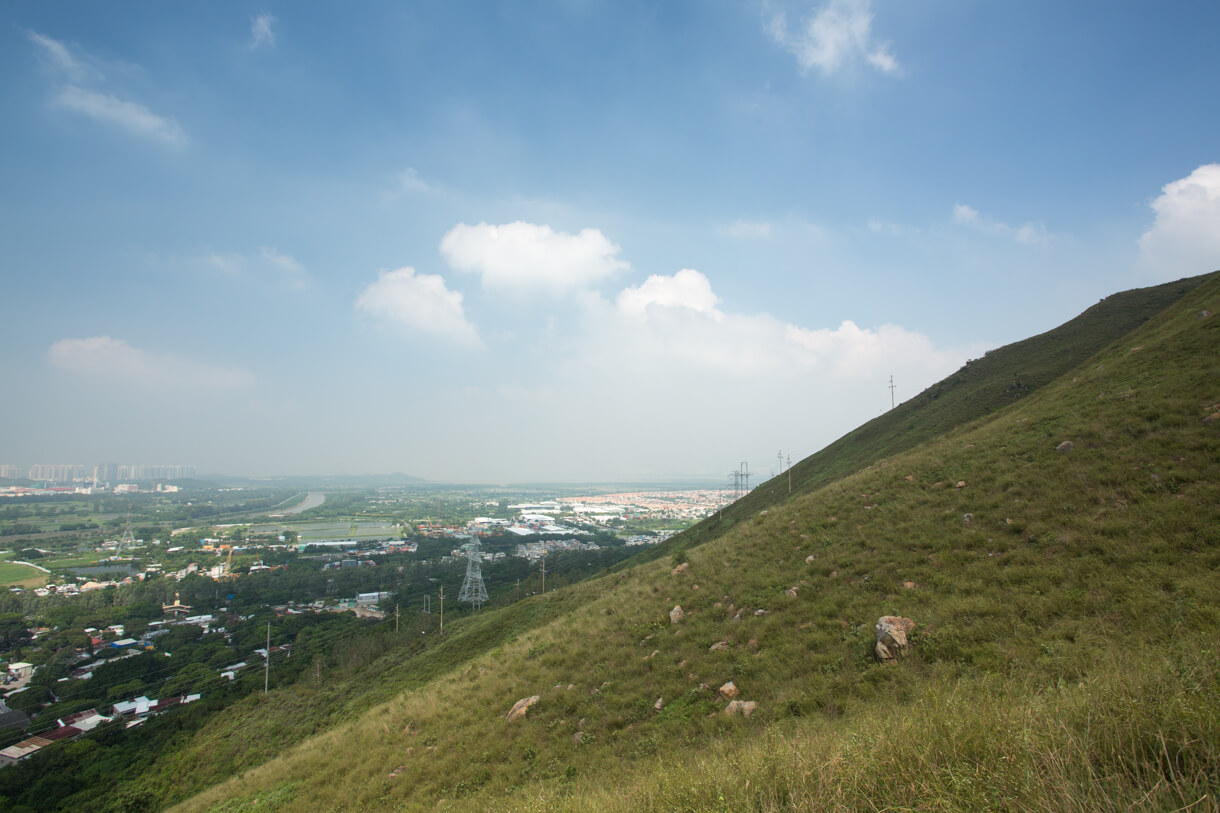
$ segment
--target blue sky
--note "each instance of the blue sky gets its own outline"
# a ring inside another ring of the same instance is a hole
[[[1220,268],[1220,6],[1208,1],[1165,4],[860,0],[805,2],[558,2],[544,3],[10,3],[0,13],[0,236],[2,369],[0,462],[174,462],[237,475],[403,472],[453,482],[721,477],[744,460],[766,474],[778,451],[799,460],[889,406],[891,374],[902,401],[986,350],[1053,328],[1108,294]]]

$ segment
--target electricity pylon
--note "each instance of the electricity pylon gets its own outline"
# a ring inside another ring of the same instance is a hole
[[[472,602],[476,610],[488,600],[488,594],[481,573],[480,545],[477,539],[472,538],[470,542],[461,546],[466,553],[468,561],[465,579],[459,591],[458,601]]]

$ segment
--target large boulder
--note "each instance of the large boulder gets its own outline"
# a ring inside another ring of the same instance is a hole
[[[910,618],[891,616],[885,616],[880,618],[876,624],[876,641],[875,653],[878,660],[884,663],[894,663],[898,658],[907,654],[910,648],[908,637],[915,624]]]
[[[512,708],[506,716],[506,719],[511,722],[522,719],[525,717],[529,708],[540,700],[540,696],[537,695],[526,698],[524,698],[516,702]]]

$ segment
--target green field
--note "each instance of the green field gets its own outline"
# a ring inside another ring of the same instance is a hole
[[[0,561],[0,586],[7,587],[17,585],[27,587],[33,587],[40,586],[47,581],[48,575],[35,568],[7,561]]]

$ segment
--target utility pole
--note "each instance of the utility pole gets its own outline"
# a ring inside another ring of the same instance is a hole
[[[793,493],[792,492],[791,465],[791,460],[790,455],[787,460],[788,468],[787,470],[788,474],[788,480],[789,494]]]
[[[544,555],[541,561],[541,572],[542,588],[541,592],[545,595],[545,578],[546,574],[545,559]]]
[[[269,675],[270,653],[270,628],[271,624],[268,620],[267,627],[267,633],[265,655],[265,677],[264,694],[268,693],[269,687]]]
[[[399,606],[396,602],[395,615],[395,632],[398,633],[399,629]]]
[[[895,385],[893,381],[893,375],[890,376],[889,388],[891,391],[891,409],[893,409],[895,405],[895,399],[894,395]]]
[[[443,603],[444,599],[443,584],[440,588],[440,621],[439,634],[443,634]]]

